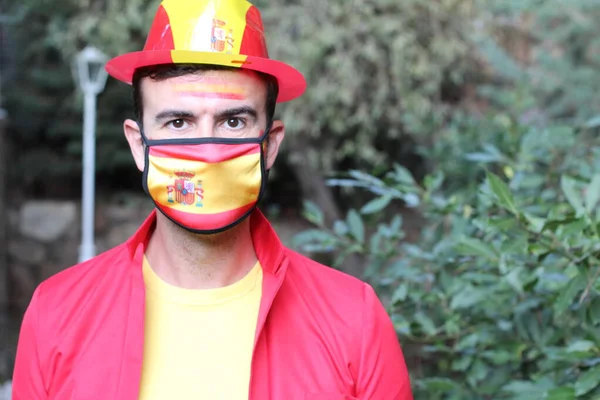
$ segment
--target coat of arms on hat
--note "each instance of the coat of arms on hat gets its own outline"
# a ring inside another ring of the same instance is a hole
[[[212,23],[211,36],[211,47],[213,51],[220,52],[225,52],[226,54],[230,54],[234,46],[233,29],[226,26],[227,25],[226,21],[220,20],[215,18]]]

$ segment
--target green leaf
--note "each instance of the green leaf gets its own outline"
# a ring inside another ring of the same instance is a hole
[[[378,232],[371,236],[370,240],[369,241],[369,251],[373,254],[377,254],[380,250],[382,245],[383,239],[383,235],[380,229]]]
[[[559,227],[581,220],[574,218],[568,218],[564,219],[548,219],[543,228],[543,231],[556,231]]]
[[[335,234],[341,237],[345,236],[348,234],[349,230],[347,224],[343,221],[338,220],[334,222],[333,229]]]
[[[398,232],[401,228],[403,223],[402,215],[398,214],[392,220],[389,226],[390,231],[394,232]]]
[[[573,278],[561,292],[554,304],[555,311],[559,314],[561,314],[569,308],[573,303],[574,298],[576,297],[578,293],[586,287],[586,279],[582,275],[578,275]]]
[[[568,223],[557,229],[557,232],[561,237],[581,234],[588,224],[584,218],[580,218]]]
[[[561,387],[557,388],[547,391],[543,399],[546,400],[575,400],[576,398],[575,389],[572,387],[568,387],[564,386],[566,387]]]
[[[488,290],[484,289],[479,289],[474,287],[468,284],[466,287],[458,291],[458,292],[452,299],[450,305],[451,309],[459,309],[468,308],[478,303],[484,299],[492,294]]]
[[[585,196],[585,204],[586,210],[589,215],[595,207],[600,199],[600,174],[595,174],[587,188]]]
[[[524,212],[524,216],[530,225],[532,230],[537,233],[539,233],[543,230],[547,223],[546,219],[534,216]]]
[[[381,180],[367,173],[357,170],[352,170],[348,171],[349,175],[355,179],[376,187],[385,187],[385,183]]]
[[[585,128],[590,129],[600,126],[600,115],[598,115],[588,120],[584,125]]]
[[[433,321],[426,315],[422,312],[417,312],[414,317],[416,322],[420,323],[419,324],[422,328],[425,333],[429,336],[434,336],[437,332],[437,330]]]
[[[587,352],[595,348],[595,343],[591,341],[584,340],[580,340],[570,344],[567,349],[567,352]]]
[[[486,153],[480,152],[475,152],[473,153],[467,153],[464,157],[466,160],[476,162],[484,163],[488,163],[497,162],[501,160],[497,155],[493,154]]]
[[[578,183],[573,178],[563,175],[561,178],[561,188],[569,204],[573,207],[576,212],[578,216],[584,213],[583,201],[580,190],[578,188]]]
[[[350,210],[347,216],[347,224],[349,228],[350,234],[360,243],[364,243],[365,239],[365,230],[363,222],[361,216],[354,210]]]
[[[575,386],[575,392],[577,396],[581,396],[591,391],[600,385],[600,365],[596,365],[596,366],[588,370],[581,375],[577,380]]]
[[[453,390],[459,389],[461,387],[458,383],[446,378],[426,378],[419,381],[420,385],[426,386],[426,389],[435,393],[446,393]]]
[[[503,387],[503,390],[509,392],[517,394],[520,393],[539,393],[539,386],[532,382],[526,381],[513,381]]]
[[[333,235],[325,231],[320,230],[316,229],[310,229],[301,232],[295,235],[293,241],[296,246],[302,246],[307,244],[316,243],[322,244],[331,243],[337,243],[337,238]]]
[[[594,326],[600,325],[600,297],[597,297],[592,300],[590,305],[588,309],[589,317],[589,318],[591,322]]]
[[[490,373],[492,369],[484,362],[480,359],[476,359],[472,365],[468,372],[468,379],[470,382],[472,384],[483,381]]]
[[[395,171],[395,178],[399,183],[403,183],[411,186],[415,184],[414,178],[408,169],[400,165],[395,165],[394,169]]]
[[[521,274],[526,270],[522,267],[518,267],[513,269],[510,273],[506,275],[505,279],[518,293],[522,294],[524,293],[523,286],[524,284],[521,278]]]
[[[452,361],[451,368],[454,371],[459,371],[464,372],[468,370],[472,364],[473,360],[473,358],[468,356],[464,356],[455,359]]]
[[[314,229],[310,229],[301,232],[295,235],[292,240],[292,247],[307,252],[317,252],[321,253],[326,252],[330,252],[338,248],[339,243],[337,237],[325,231]]]
[[[442,185],[444,181],[445,177],[444,173],[442,172],[437,172],[433,175],[427,175],[424,179],[424,185],[426,189],[428,192],[432,192],[438,190]]]
[[[322,227],[324,224],[324,217],[323,213],[319,207],[313,202],[306,200],[305,199],[304,204],[303,216],[309,221],[318,226]]]
[[[481,354],[485,359],[490,361],[494,365],[503,366],[510,362],[516,358],[513,354],[507,351],[503,350],[498,350],[494,351],[486,351]]]
[[[487,177],[490,188],[495,196],[496,196],[497,204],[514,214],[518,214],[514,201],[513,197],[506,183],[501,180],[498,176],[490,172],[487,172]]]
[[[510,237],[505,239],[500,248],[500,253],[506,255],[526,255],[528,247],[528,234],[516,232]]]
[[[494,248],[490,245],[478,239],[474,238],[465,237],[460,240],[455,249],[461,254],[466,255],[480,256],[490,260],[498,260],[498,255]]]
[[[478,333],[471,333],[471,334],[464,336],[455,346],[455,350],[458,350],[460,352],[465,352],[465,350],[471,350],[476,347],[479,343],[482,335]]]
[[[371,214],[376,213],[381,211],[388,206],[392,199],[391,195],[387,194],[378,198],[377,198],[370,201],[366,204],[360,210],[361,214]]]
[[[408,292],[408,287],[407,283],[402,283],[394,292],[393,296],[392,297],[392,303],[395,304],[403,301],[407,298]]]

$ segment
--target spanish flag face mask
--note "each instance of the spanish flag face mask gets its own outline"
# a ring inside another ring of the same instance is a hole
[[[260,137],[247,139],[215,138],[150,140],[147,138],[140,127],[145,148],[145,164],[143,176],[143,188],[152,198],[158,210],[172,221],[187,230],[201,234],[211,234],[224,231],[240,223],[253,211],[265,190],[267,174],[265,163],[266,139],[271,125],[267,129]]]

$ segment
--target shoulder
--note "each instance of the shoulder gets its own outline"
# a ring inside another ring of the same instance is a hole
[[[366,283],[355,277],[344,272],[322,264],[313,260],[290,249],[286,249],[286,253],[290,263],[288,273],[290,273],[296,278],[297,274],[305,277],[315,283],[322,283],[333,289],[352,294],[357,294],[364,290]]]
[[[367,283],[355,277],[314,261],[288,249],[289,264],[284,284],[287,307],[294,307],[294,313],[288,308],[287,313],[303,319],[303,323],[310,324],[313,330],[324,333],[321,337],[326,337],[343,344],[353,369],[354,374],[358,374],[358,366],[369,365],[374,364],[364,361],[369,358],[364,355],[371,346],[381,347],[372,349],[376,354],[380,350],[389,352],[394,355],[394,363],[402,361],[399,345],[391,319],[373,288]],[[325,325],[322,321],[329,321]]]
[[[334,308],[336,312],[344,311],[356,317],[364,317],[363,311],[373,303],[379,301],[372,287],[367,283],[353,276],[317,262],[290,249],[286,249],[289,263],[286,279],[302,290],[309,290],[311,295]]]

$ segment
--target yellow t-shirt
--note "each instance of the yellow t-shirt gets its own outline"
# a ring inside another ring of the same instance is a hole
[[[183,289],[168,284],[156,275],[144,258],[143,271],[146,288],[145,337],[140,395],[140,400],[247,400],[248,396],[252,354],[262,288],[262,269],[259,263],[241,280],[227,287],[208,290],[197,290]]]

